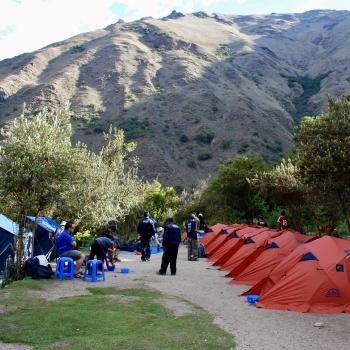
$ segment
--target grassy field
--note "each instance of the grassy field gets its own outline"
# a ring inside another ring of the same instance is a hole
[[[195,308],[193,313],[184,316],[176,317],[158,302],[161,297],[160,293],[143,289],[90,288],[91,295],[63,298],[54,301],[50,301],[28,296],[28,289],[41,289],[42,281],[25,280],[13,284],[9,287],[0,291],[0,305],[18,306],[17,310],[0,314],[0,342],[21,343],[30,345],[35,349],[92,349],[96,350],[117,349],[129,350],[177,349],[226,350],[235,348],[232,336],[222,330],[214,324],[212,318],[203,310]]]

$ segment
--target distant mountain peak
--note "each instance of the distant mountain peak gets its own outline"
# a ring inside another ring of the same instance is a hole
[[[183,13],[179,12],[178,12],[175,10],[173,10],[168,16],[164,17],[163,16],[163,20],[177,19],[182,17],[186,17],[185,16]]]

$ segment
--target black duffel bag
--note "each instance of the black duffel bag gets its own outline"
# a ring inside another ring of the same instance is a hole
[[[24,266],[25,271],[27,276],[31,277],[34,279],[49,279],[54,274],[50,265],[46,266],[40,265],[40,261],[37,257],[33,257],[26,260]]]

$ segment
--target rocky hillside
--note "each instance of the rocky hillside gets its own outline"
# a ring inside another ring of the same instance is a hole
[[[124,129],[129,139],[137,141],[141,165],[141,174],[148,178],[159,177],[163,182],[179,186],[189,186],[212,173],[220,162],[237,154],[260,154],[272,162],[289,149],[292,142],[293,127],[303,115],[323,112],[326,107],[326,94],[339,95],[350,90],[346,79],[350,76],[350,11],[312,11],[302,14],[277,14],[254,16],[208,15],[202,12],[186,15],[174,12],[164,19],[145,18],[131,23],[118,22],[98,31],[82,34],[31,53],[0,61],[0,123],[3,124],[20,113],[24,101],[36,111],[46,104],[59,105],[69,102],[80,119],[75,120],[75,138],[86,142],[94,149],[101,147],[103,140],[102,134],[111,124]]]

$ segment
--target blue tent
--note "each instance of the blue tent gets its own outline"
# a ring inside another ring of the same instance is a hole
[[[0,275],[3,274],[6,260],[10,256],[14,257],[15,249],[15,241],[18,234],[18,224],[9,219],[5,215],[0,214]]]
[[[45,255],[49,252],[53,245],[52,241],[52,237],[54,237],[56,230],[61,226],[52,219],[48,217],[37,217],[37,226],[34,237],[34,256],[41,255]],[[35,223],[35,217],[31,216],[27,216],[27,221]]]

